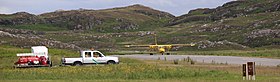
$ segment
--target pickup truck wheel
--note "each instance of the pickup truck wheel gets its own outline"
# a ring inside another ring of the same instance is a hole
[[[106,63],[108,64],[116,64],[116,62],[111,60]]]
[[[81,66],[83,64],[80,62],[74,62],[73,66]]]

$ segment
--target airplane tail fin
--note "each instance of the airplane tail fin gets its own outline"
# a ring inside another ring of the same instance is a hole
[[[157,38],[155,33],[154,35],[155,41],[155,45],[157,45]]]

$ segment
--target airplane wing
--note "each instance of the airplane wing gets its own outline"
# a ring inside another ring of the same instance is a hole
[[[169,48],[179,46],[195,46],[195,44],[191,44],[193,43],[189,44],[178,44],[164,45],[125,45],[125,47],[148,47],[153,48],[160,47],[164,47]]]
[[[125,47],[149,47],[151,45],[125,45]]]
[[[175,47],[176,46],[193,46],[197,45],[192,43],[190,44],[170,44]]]

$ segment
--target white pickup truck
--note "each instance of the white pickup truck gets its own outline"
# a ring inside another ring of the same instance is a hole
[[[84,50],[86,51],[81,51],[81,57],[77,58],[64,58],[63,56],[62,60],[62,64],[65,65],[70,65],[77,66],[89,64],[118,64],[119,62],[119,61],[118,57],[116,57],[104,56],[100,51],[94,50]]]

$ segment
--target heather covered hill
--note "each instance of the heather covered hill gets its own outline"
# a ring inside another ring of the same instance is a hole
[[[213,9],[206,8],[196,9],[191,11],[187,14],[177,17],[174,20],[167,24],[166,28],[181,29],[179,30],[174,30],[171,35],[178,35],[185,36],[179,38],[188,38],[192,40],[198,42],[196,41],[207,40],[212,42],[219,41],[225,41],[234,42],[243,45],[251,47],[258,47],[267,46],[280,45],[280,25],[279,27],[280,21],[280,0],[236,0],[238,1],[233,1]],[[185,40],[180,40],[183,41]]]
[[[156,10],[153,9],[142,5],[136,4],[137,5],[133,5],[125,7],[114,8],[110,9],[99,10],[83,9],[75,10],[71,10],[63,11],[65,10],[60,10],[53,12],[46,13],[38,15],[35,15],[24,12],[17,13],[8,15],[3,15],[5,14],[0,15],[0,24],[4,27],[16,27],[21,28],[32,27],[36,28],[45,27],[62,29],[75,30],[90,30],[100,32],[117,32],[128,31],[149,30],[155,28],[157,28],[169,21],[170,19],[174,18],[174,16],[168,13]]]
[[[39,45],[48,45],[61,48],[86,48],[93,47],[112,51],[117,50],[142,50],[140,49],[128,49],[122,48],[124,44],[154,44],[153,34],[157,34],[159,44],[174,44],[197,43],[197,47],[189,48],[183,47],[179,47],[173,50],[193,50],[214,49],[212,50],[221,49],[243,49],[263,47],[268,48],[279,48],[280,36],[280,8],[280,0],[237,0],[225,4],[216,8],[211,9],[207,8],[201,8],[192,10],[187,14],[176,17],[171,14],[138,4],[125,7],[97,10],[88,9],[70,10],[58,10],[54,12],[50,12],[37,15],[30,14],[25,12],[21,12],[7,15],[2,13],[0,16],[0,27],[3,32],[1,38],[5,38],[0,42],[3,44],[8,44],[21,46],[25,46],[34,44]],[[18,40],[18,38],[13,38],[12,36],[4,35],[6,32],[18,36],[28,37],[33,40]],[[31,38],[27,36],[37,37],[35,38]],[[66,45],[73,45],[71,46],[65,46]]]
[[[280,11],[280,1],[278,0],[239,0],[235,1],[229,2],[223,5],[213,9],[206,8],[202,8],[189,11],[189,13],[175,18],[170,24],[171,25],[175,25],[181,23],[195,21],[214,21],[223,19],[228,18],[232,18],[244,16],[252,14],[263,13],[275,12]]]

